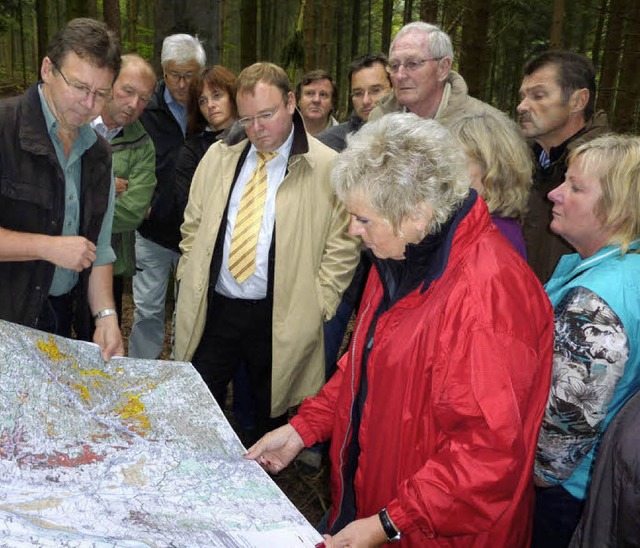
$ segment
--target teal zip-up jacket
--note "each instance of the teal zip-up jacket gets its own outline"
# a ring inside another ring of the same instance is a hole
[[[620,245],[606,246],[590,257],[583,259],[578,253],[563,256],[545,288],[556,313],[553,378],[550,396],[541,430],[535,470],[537,476],[552,484],[559,483],[576,498],[584,499],[591,475],[592,465],[597,453],[600,439],[611,421],[626,402],[640,387],[640,240],[634,240],[625,255],[621,255]],[[570,291],[578,288],[586,290],[581,300],[571,302],[571,325],[565,319],[566,297]],[[581,442],[584,435],[588,444]]]
[[[128,180],[128,189],[117,197],[115,207],[112,232],[112,245],[117,257],[113,267],[114,275],[131,276],[135,275],[135,253],[134,249],[135,231],[143,221],[150,204],[156,184],[155,165],[155,149],[151,139],[140,122],[137,121],[124,127],[121,133],[110,142],[112,150],[114,176]]]

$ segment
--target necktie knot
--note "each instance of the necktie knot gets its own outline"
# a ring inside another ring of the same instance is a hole
[[[259,159],[259,164],[265,164],[267,163],[274,158],[277,154],[277,152],[257,152],[257,155]]]

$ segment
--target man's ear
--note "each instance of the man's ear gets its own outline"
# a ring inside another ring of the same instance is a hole
[[[438,61],[437,72],[437,78],[438,82],[444,82],[447,78],[451,69],[452,65],[452,61],[450,57],[444,57]]]
[[[579,112],[585,110],[586,106],[589,101],[589,90],[586,88],[582,88],[574,91],[571,96],[569,101],[570,107],[572,112]]]
[[[53,64],[49,58],[46,55],[43,59],[40,72],[43,82],[47,83],[52,76]]]

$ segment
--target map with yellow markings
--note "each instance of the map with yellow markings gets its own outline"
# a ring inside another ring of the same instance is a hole
[[[95,344],[74,341],[0,321],[0,546],[122,546],[127,547],[206,546],[235,547],[267,546],[290,547],[313,546],[322,539],[257,463],[242,459],[244,450],[206,386],[190,363],[115,358],[105,365]]]

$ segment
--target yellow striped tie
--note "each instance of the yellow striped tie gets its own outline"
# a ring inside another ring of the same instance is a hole
[[[267,173],[266,164],[278,154],[274,152],[257,152],[258,158],[258,163],[245,188],[240,202],[231,242],[229,257],[229,271],[240,284],[255,272],[258,239],[266,200],[267,188]]]

